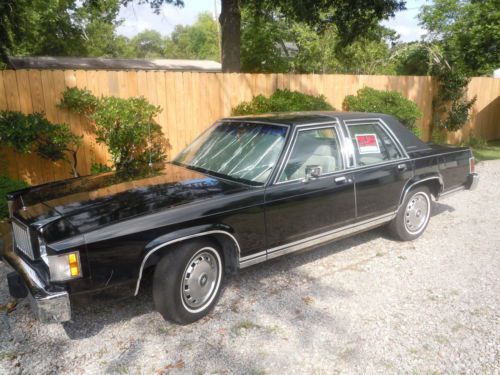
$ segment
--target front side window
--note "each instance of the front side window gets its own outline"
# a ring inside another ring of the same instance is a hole
[[[319,129],[299,130],[290,155],[284,169],[280,174],[279,182],[285,182],[305,178],[309,170],[319,167],[321,175],[334,172],[343,169],[343,165],[340,146],[337,132],[335,127],[328,127]]]
[[[381,126],[377,123],[371,123],[369,124],[351,124],[347,126],[349,131],[354,148],[357,165],[360,166],[370,165],[401,158],[402,156],[395,143]]]
[[[276,164],[284,145],[287,131],[287,127],[274,125],[239,122],[224,122],[216,125],[203,134],[177,156],[174,162],[192,169],[222,177],[256,185],[264,185]]]

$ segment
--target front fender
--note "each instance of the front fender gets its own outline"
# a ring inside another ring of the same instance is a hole
[[[168,250],[169,246],[178,243],[192,239],[207,236],[211,236],[221,239],[217,242],[222,242],[223,251],[226,259],[234,259],[236,262],[240,257],[241,250],[238,242],[231,227],[223,224],[206,224],[180,229],[158,237],[148,243],[145,247],[141,255],[141,264],[139,269],[135,292],[136,296],[139,290],[140,284],[144,270],[148,267],[157,264],[164,252]]]

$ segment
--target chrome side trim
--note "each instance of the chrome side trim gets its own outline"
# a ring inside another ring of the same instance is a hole
[[[292,135],[291,141],[285,151],[283,160],[282,160],[272,183],[275,185],[279,185],[297,181],[301,181],[304,179],[299,179],[283,181],[279,181],[281,175],[289,160],[294,147],[298,138],[299,133],[303,131],[332,128],[335,130],[339,144],[340,150],[339,154],[341,155],[342,161],[342,169],[327,173],[320,176],[320,178],[338,173],[344,173],[347,169],[347,161],[346,156],[343,150],[345,149],[344,140],[345,136],[341,127],[337,121],[333,121],[328,123],[325,123],[319,126],[314,126],[314,124],[307,124],[296,126],[297,130]]]
[[[414,186],[426,181],[437,179],[441,187],[441,192],[443,188],[443,184],[441,178],[438,176],[431,176],[433,177],[429,177],[421,179],[410,184],[403,189],[400,199],[398,207],[398,211],[401,206],[406,198],[406,196],[408,193]],[[438,198],[442,195],[440,191],[437,198]]]
[[[144,267],[147,261],[152,254],[164,247],[172,244],[184,241],[190,239],[205,236],[212,234],[222,234],[226,235],[232,239],[237,248],[238,252],[238,259],[240,259],[241,249],[238,242],[234,236],[227,231],[219,230],[212,230],[178,238],[164,243],[157,246],[150,250],[143,259],[140,269],[135,291],[134,296],[138,295],[140,284],[142,278]]]
[[[240,268],[244,268],[252,265],[261,262],[304,249],[340,238],[352,234],[374,228],[390,221],[396,216],[397,212],[398,211],[386,214],[357,223],[352,224],[339,228],[290,243],[272,248],[267,250],[267,256],[263,255],[260,255],[251,259],[240,262]]]
[[[240,269],[248,267],[255,264],[263,262],[267,260],[267,256],[265,251],[264,250],[264,254],[247,260],[241,260],[239,263],[239,267]]]
[[[256,253],[243,257],[240,258],[240,262],[243,261],[247,261],[257,257],[259,257],[266,254],[268,252],[265,250],[257,253]]]

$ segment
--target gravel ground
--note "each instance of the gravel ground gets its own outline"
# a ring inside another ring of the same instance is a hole
[[[27,301],[20,301],[16,309],[8,314],[0,311],[0,373],[13,374],[77,373],[240,373],[245,374],[282,373],[463,373],[500,374],[500,368],[500,203],[500,161],[487,161],[477,166],[482,178],[476,191],[459,193],[434,205],[434,214],[426,233],[414,242],[401,243],[390,240],[380,228],[306,253],[296,254],[254,267],[229,280],[217,307],[209,317],[189,326],[176,326],[165,322],[155,310],[147,287],[140,297],[113,301],[108,294],[77,302],[74,307],[74,321],[64,325],[42,325],[34,320]],[[5,277],[7,268],[0,261],[0,305],[9,301]]]

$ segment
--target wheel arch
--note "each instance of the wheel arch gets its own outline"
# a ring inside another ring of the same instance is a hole
[[[399,202],[399,207],[403,203],[409,191],[414,188],[420,186],[424,186],[428,187],[432,195],[437,199],[443,191],[444,186],[442,177],[436,173],[428,175],[420,176],[416,176],[408,181],[405,186],[402,192]]]
[[[148,243],[145,248],[141,257],[141,263],[138,272],[134,295],[137,296],[139,291],[141,281],[145,269],[156,265],[165,253],[171,251],[174,246],[180,243],[198,238],[209,238],[216,242],[222,250],[224,259],[225,271],[233,273],[237,271],[241,250],[239,244],[230,227],[226,226],[221,226],[205,225],[187,228],[169,233],[159,237]]]

